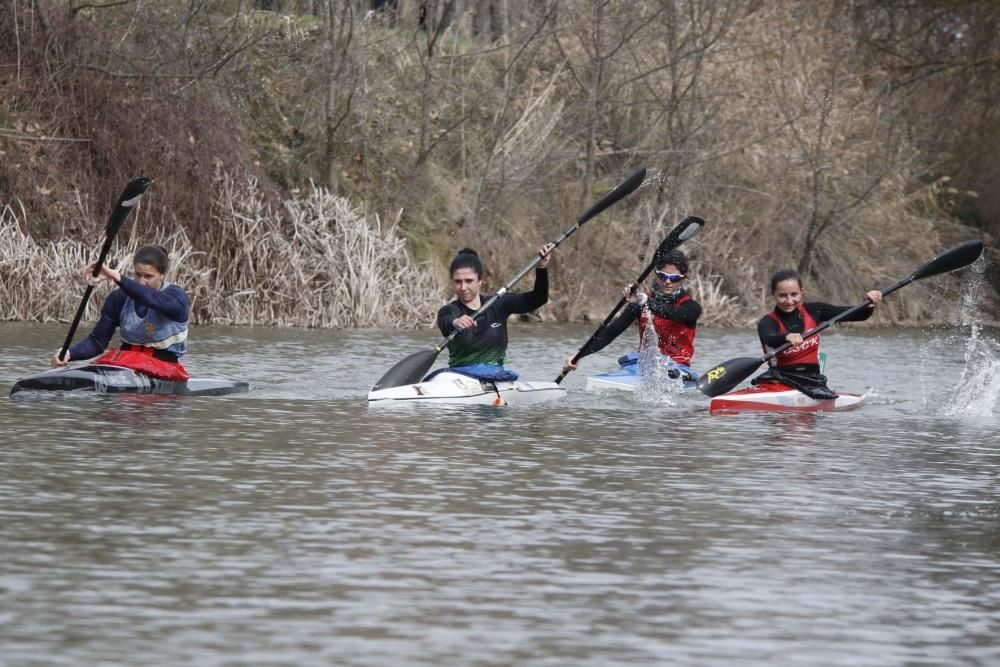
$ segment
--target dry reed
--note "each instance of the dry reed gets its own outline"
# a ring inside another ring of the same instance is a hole
[[[109,264],[122,271],[129,271],[129,259],[141,243],[158,243],[168,250],[173,265],[167,278],[185,288],[191,297],[191,319],[193,323],[318,327],[410,327],[430,323],[441,300],[440,283],[431,271],[413,262],[397,232],[399,216],[386,225],[378,216],[365,216],[344,199],[316,186],[304,197],[286,200],[282,214],[270,209],[252,178],[240,183],[229,176],[218,177],[211,218],[213,247],[195,249],[182,228],[170,235],[133,233],[131,239],[114,244]],[[78,270],[93,258],[101,238],[87,243],[70,240],[39,243],[23,230],[23,219],[9,205],[0,212],[0,320],[41,321],[67,321],[73,314],[85,287]],[[84,319],[96,320],[106,287],[89,304]]]

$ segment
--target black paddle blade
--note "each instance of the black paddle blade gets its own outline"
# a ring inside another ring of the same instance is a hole
[[[114,237],[128,218],[152,183],[148,177],[141,176],[130,180],[119,199],[109,219],[106,230],[107,237]]]
[[[644,168],[636,172],[617,186],[585,212],[577,222],[577,226],[581,225],[616,203],[629,194],[635,191],[644,181],[646,174],[646,169]]]
[[[702,229],[705,223],[703,219],[695,216],[687,216],[681,221],[661,243],[654,254],[654,265],[660,264],[665,256],[686,241],[698,234]]]
[[[976,261],[982,253],[984,248],[983,242],[979,240],[970,240],[957,245],[930,260],[911,275],[912,279],[916,280],[956,270],[969,265]]]
[[[764,362],[763,358],[755,357],[742,357],[729,360],[709,370],[701,375],[696,387],[704,394],[709,397],[719,396],[730,391],[755,372]]]
[[[419,382],[426,374],[434,363],[439,353],[438,349],[417,352],[408,356],[396,364],[378,380],[372,388],[372,391],[387,389]]]

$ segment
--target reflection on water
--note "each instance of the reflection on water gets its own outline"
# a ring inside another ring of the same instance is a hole
[[[613,369],[619,348],[592,356],[566,380],[567,398],[534,408],[368,407],[363,399],[371,382],[402,357],[437,341],[429,333],[299,332],[244,329],[197,330],[200,355],[191,359],[192,375],[233,377],[253,382],[250,395],[221,398],[83,396],[0,402],[0,428],[5,435],[0,493],[0,664],[608,665],[816,665],[994,665],[1000,658],[1000,516],[996,405],[957,415],[927,409],[943,387],[965,386],[967,336],[952,345],[918,332],[824,335],[832,385],[849,392],[875,387],[864,409],[848,413],[707,415],[707,399],[685,392],[668,404],[582,393],[587,374]],[[550,379],[589,332],[573,329],[516,328],[511,363],[528,378]],[[59,344],[60,328],[3,324],[0,376],[7,387]],[[696,369],[736,356],[758,354],[751,332],[700,332]]]

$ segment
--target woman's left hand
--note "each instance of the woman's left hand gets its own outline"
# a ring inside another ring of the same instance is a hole
[[[540,248],[538,252],[539,256],[542,258],[535,267],[537,268],[547,268],[548,265],[551,258],[551,254],[555,247],[553,243],[547,243]]]

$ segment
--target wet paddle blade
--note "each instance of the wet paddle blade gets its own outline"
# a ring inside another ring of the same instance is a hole
[[[654,258],[653,265],[659,264],[669,252],[673,251],[683,243],[698,234],[703,228],[705,223],[703,219],[695,216],[687,216],[680,222],[662,242],[654,254]]]
[[[440,352],[436,349],[422,351],[411,354],[396,364],[378,380],[372,388],[372,391],[387,389],[417,383],[426,375]]]
[[[970,240],[957,245],[932,259],[925,264],[912,274],[912,279],[917,280],[956,270],[969,265],[976,261],[982,253],[984,248],[983,242],[979,240]]]
[[[141,176],[131,180],[122,193],[108,221],[106,228],[106,236],[113,239],[128,218],[135,209],[142,197],[149,188],[153,181],[147,177]]]
[[[742,357],[729,360],[707,371],[700,376],[697,387],[702,393],[709,397],[714,397],[727,393],[749,377],[764,363],[764,359],[757,357]]]
[[[593,218],[622,199],[629,194],[635,191],[644,181],[646,174],[646,169],[644,168],[637,171],[609,192],[582,215],[576,223],[578,227]]]

